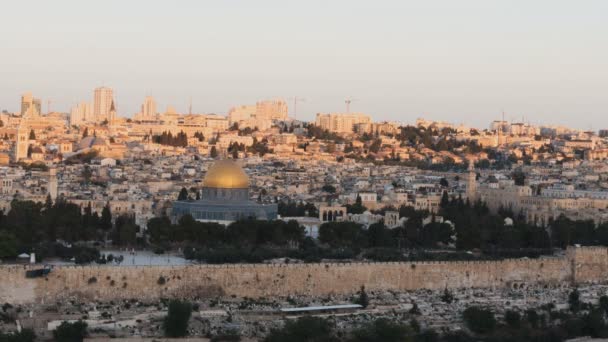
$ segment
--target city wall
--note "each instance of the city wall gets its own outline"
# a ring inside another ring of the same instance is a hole
[[[321,296],[331,294],[354,294],[363,284],[368,291],[458,288],[493,288],[511,286],[516,287],[539,283],[555,286],[593,282],[603,282],[608,280],[608,248],[570,248],[564,256],[538,259],[513,259],[498,261],[455,262],[335,263],[303,264],[250,264],[228,265],[162,266],[57,266],[46,277],[27,279],[24,272],[31,266],[0,266],[0,302],[21,303],[41,303],[73,299],[88,300],[105,300],[128,299],[151,300],[170,297],[203,298],[222,296],[234,296],[255,298],[294,295]]]

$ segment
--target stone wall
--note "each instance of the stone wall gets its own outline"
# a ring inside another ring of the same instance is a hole
[[[223,295],[255,298],[292,295],[307,295],[314,296],[355,293],[363,284],[369,291],[380,290],[402,290],[518,286],[522,284],[541,283],[552,285],[591,282],[602,282],[608,279],[608,248],[570,248],[564,256],[538,259],[514,259],[499,261],[460,262],[370,263],[271,264],[207,265],[185,266],[66,266],[56,267],[46,278],[26,279],[25,272],[30,266],[0,266],[0,302],[45,302],[75,298],[93,300],[132,299],[151,300],[168,297],[214,297]]]

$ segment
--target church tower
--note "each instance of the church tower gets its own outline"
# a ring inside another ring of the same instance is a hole
[[[28,157],[29,137],[29,131],[27,127],[22,124],[20,124],[18,128],[17,133],[14,156],[15,162],[19,162],[19,161]]]
[[[471,160],[469,162],[467,179],[466,192],[467,199],[472,203],[473,202],[477,199],[477,181],[476,179],[477,175],[474,168],[474,162],[475,161]]]

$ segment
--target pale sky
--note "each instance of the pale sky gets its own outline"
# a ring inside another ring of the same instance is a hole
[[[162,112],[168,104],[185,113],[191,96],[194,112],[225,114],[234,105],[254,103],[257,99],[300,96],[308,100],[298,105],[298,118],[313,119],[316,112],[345,111],[345,97],[355,98],[350,110],[369,113],[377,120],[393,120],[410,123],[419,117],[485,127],[504,110],[506,119],[565,125],[587,129],[608,128],[608,0],[447,0],[443,1],[269,0],[175,0],[171,1],[117,0],[90,1],[76,0],[0,0],[0,109],[15,111],[19,108],[20,94],[29,91],[43,99],[45,112],[47,99],[52,99],[52,110],[68,111],[77,101],[92,100],[93,87],[104,85],[114,88],[119,115],[130,116],[138,110],[146,95],[154,95]]]

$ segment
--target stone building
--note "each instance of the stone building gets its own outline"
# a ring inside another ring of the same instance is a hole
[[[277,218],[278,209],[276,204],[259,204],[249,200],[249,191],[250,181],[243,169],[235,162],[231,160],[219,160],[210,167],[204,179],[201,194],[201,199],[193,201],[189,200],[173,202],[172,214],[175,221],[184,215],[189,214],[196,220],[206,222],[216,222],[224,224],[228,224],[237,220],[251,218],[261,220],[273,220]]]

